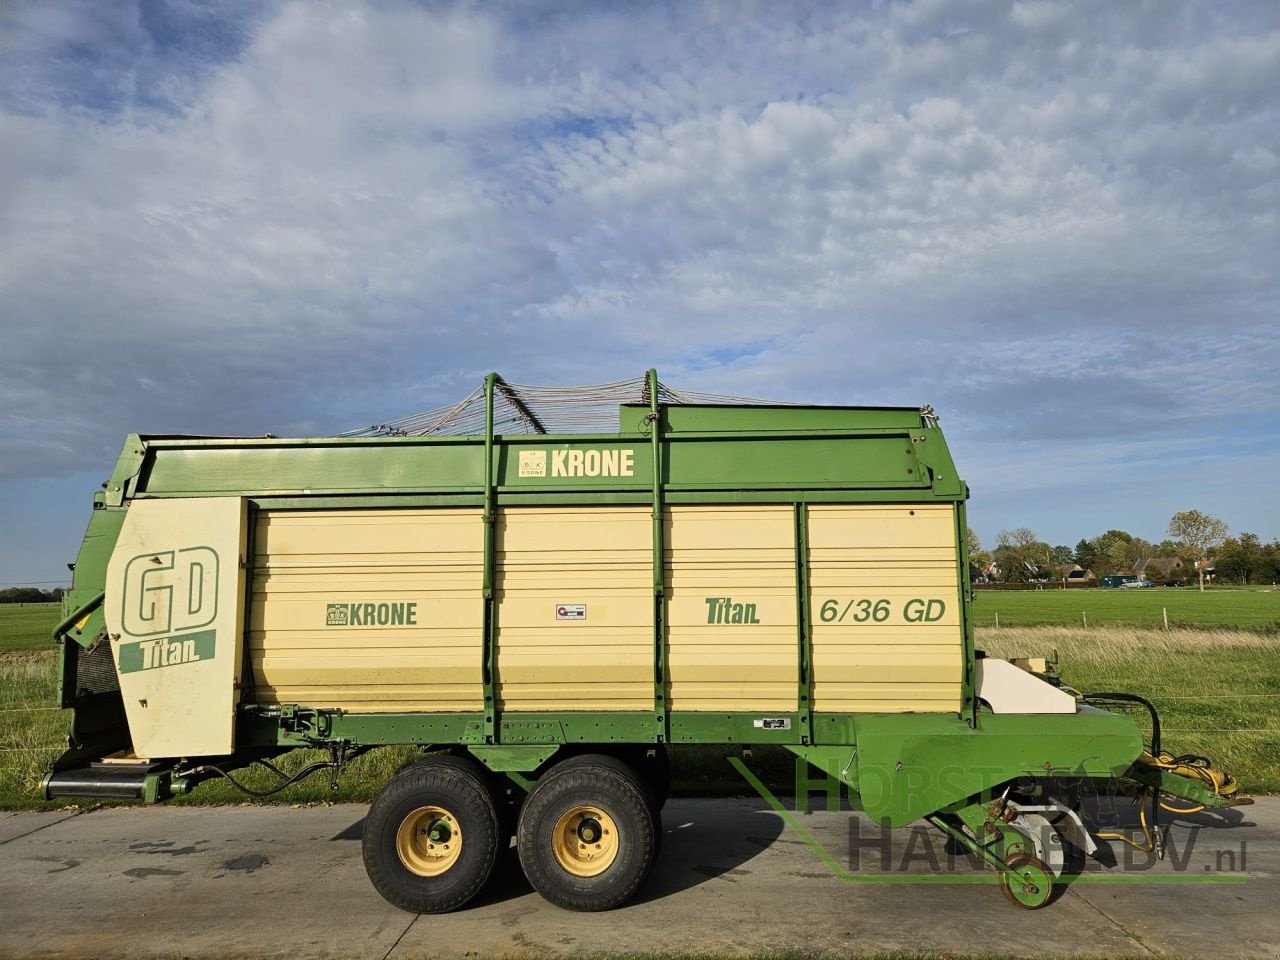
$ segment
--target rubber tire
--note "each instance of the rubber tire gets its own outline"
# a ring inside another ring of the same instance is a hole
[[[515,834],[516,820],[516,809],[504,791],[502,781],[471,755],[437,754],[412,763],[400,769],[394,776],[400,776],[422,765],[433,764],[458,770],[465,774],[477,776],[481,779],[493,802],[498,818],[500,851],[504,851]]]
[[[584,765],[602,765],[615,769],[622,775],[635,781],[644,794],[652,817],[655,842],[655,863],[657,854],[661,852],[664,833],[662,826],[661,810],[666,798],[659,800],[655,792],[655,785],[652,778],[646,775],[646,769],[638,764],[653,762],[643,757],[636,758],[635,765],[614,755],[589,753],[567,757],[554,767],[553,771],[558,773]],[[669,788],[669,765],[667,771]]]
[[[634,781],[645,796],[646,803],[656,812],[662,806],[656,796],[654,786],[638,763],[632,763],[611,754],[585,753],[567,757],[555,765],[542,779],[550,775],[556,775],[583,766],[606,766],[616,770],[622,775]]]
[[[396,774],[374,801],[366,818],[362,841],[362,855],[369,879],[382,897],[396,907],[414,913],[443,913],[458,909],[478,894],[491,879],[500,854],[500,821],[489,779],[477,763],[460,757],[441,756],[415,763]],[[454,812],[463,836],[463,849],[455,866],[439,877],[422,877],[410,872],[402,863],[396,849],[396,834],[405,817],[420,806],[435,804]]]
[[[642,779],[624,762],[601,755],[582,755],[565,761],[540,778],[528,795],[520,814],[517,845],[521,864],[532,887],[549,902],[569,910],[588,912],[608,910],[623,904],[635,894],[652,869],[656,854],[657,836],[653,799]],[[554,857],[551,839],[556,823],[569,808],[582,803],[601,807],[618,826],[620,846],[616,859],[604,872],[594,877],[576,877],[564,869]]]

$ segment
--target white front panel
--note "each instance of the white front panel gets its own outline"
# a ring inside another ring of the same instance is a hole
[[[240,497],[132,501],[108,566],[104,611],[135,754],[144,758],[225,755],[233,752],[235,715],[243,644],[245,505]]]
[[[1073,714],[1078,711],[1075,697],[1006,660],[988,657],[976,660],[976,696],[986,702],[995,714]]]

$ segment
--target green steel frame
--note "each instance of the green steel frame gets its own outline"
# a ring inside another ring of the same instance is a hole
[[[659,402],[659,387],[656,370],[650,369],[646,375],[646,390],[650,403],[650,414],[645,418],[651,438],[652,515],[652,584],[654,599],[654,719],[659,740],[670,740],[670,721],[665,694],[666,682],[666,656],[665,627],[667,616],[665,591],[663,477],[661,410]]]
[[[1057,775],[1069,770],[1100,778],[1126,769],[1142,748],[1132,720],[1093,709],[1069,717],[997,717],[979,711],[974,691],[974,644],[964,502],[968,496],[933,417],[917,409],[671,405],[660,403],[656,370],[647,372],[645,404],[622,404],[618,434],[498,436],[494,432],[494,398],[506,386],[495,373],[485,379],[485,430],[482,436],[285,439],[217,439],[129,436],[105,489],[97,494],[57,636],[65,646],[62,704],[90,715],[105,708],[78,695],[72,683],[77,653],[104,640],[101,604],[106,568],[127,504],[133,498],[243,496],[252,510],[468,506],[483,509],[483,711],[465,714],[361,714],[296,705],[255,708],[247,663],[237,743],[248,751],[341,743],[360,746],[400,743],[463,747],[512,774],[530,773],[562,744],[782,744],[860,792],[869,810],[898,822],[934,812],[1015,777]],[[495,524],[502,505],[646,505],[652,509],[654,688],[652,713],[526,714],[500,711],[495,686]],[[807,518],[810,503],[954,503],[964,672],[960,714],[836,715],[814,713]],[[671,712],[666,699],[664,509],[671,504],[789,503],[795,510],[798,706],[785,729],[758,729],[753,715]],[[531,448],[628,450],[635,470],[629,477],[541,477],[535,484],[518,475],[519,452]],[[880,801],[867,795],[871,782],[887,786]]]

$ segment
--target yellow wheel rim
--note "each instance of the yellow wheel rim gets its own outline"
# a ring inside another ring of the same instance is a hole
[[[454,815],[443,807],[428,805],[416,809],[406,816],[397,831],[396,848],[401,863],[410,871],[418,876],[433,877],[443,874],[455,864],[461,853],[463,841],[462,832]]]
[[[553,854],[561,867],[574,876],[593,877],[603,873],[615,860],[619,847],[618,829],[613,819],[600,808],[588,805],[575,805],[563,814],[556,823],[552,839]]]

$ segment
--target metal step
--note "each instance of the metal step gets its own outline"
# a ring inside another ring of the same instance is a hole
[[[130,763],[110,762],[95,762],[82,767],[52,772],[45,777],[42,783],[42,792],[46,800],[61,798],[137,799],[155,799],[148,794],[149,779],[169,772],[171,765],[151,762]],[[154,793],[156,782],[153,778],[150,784]]]

